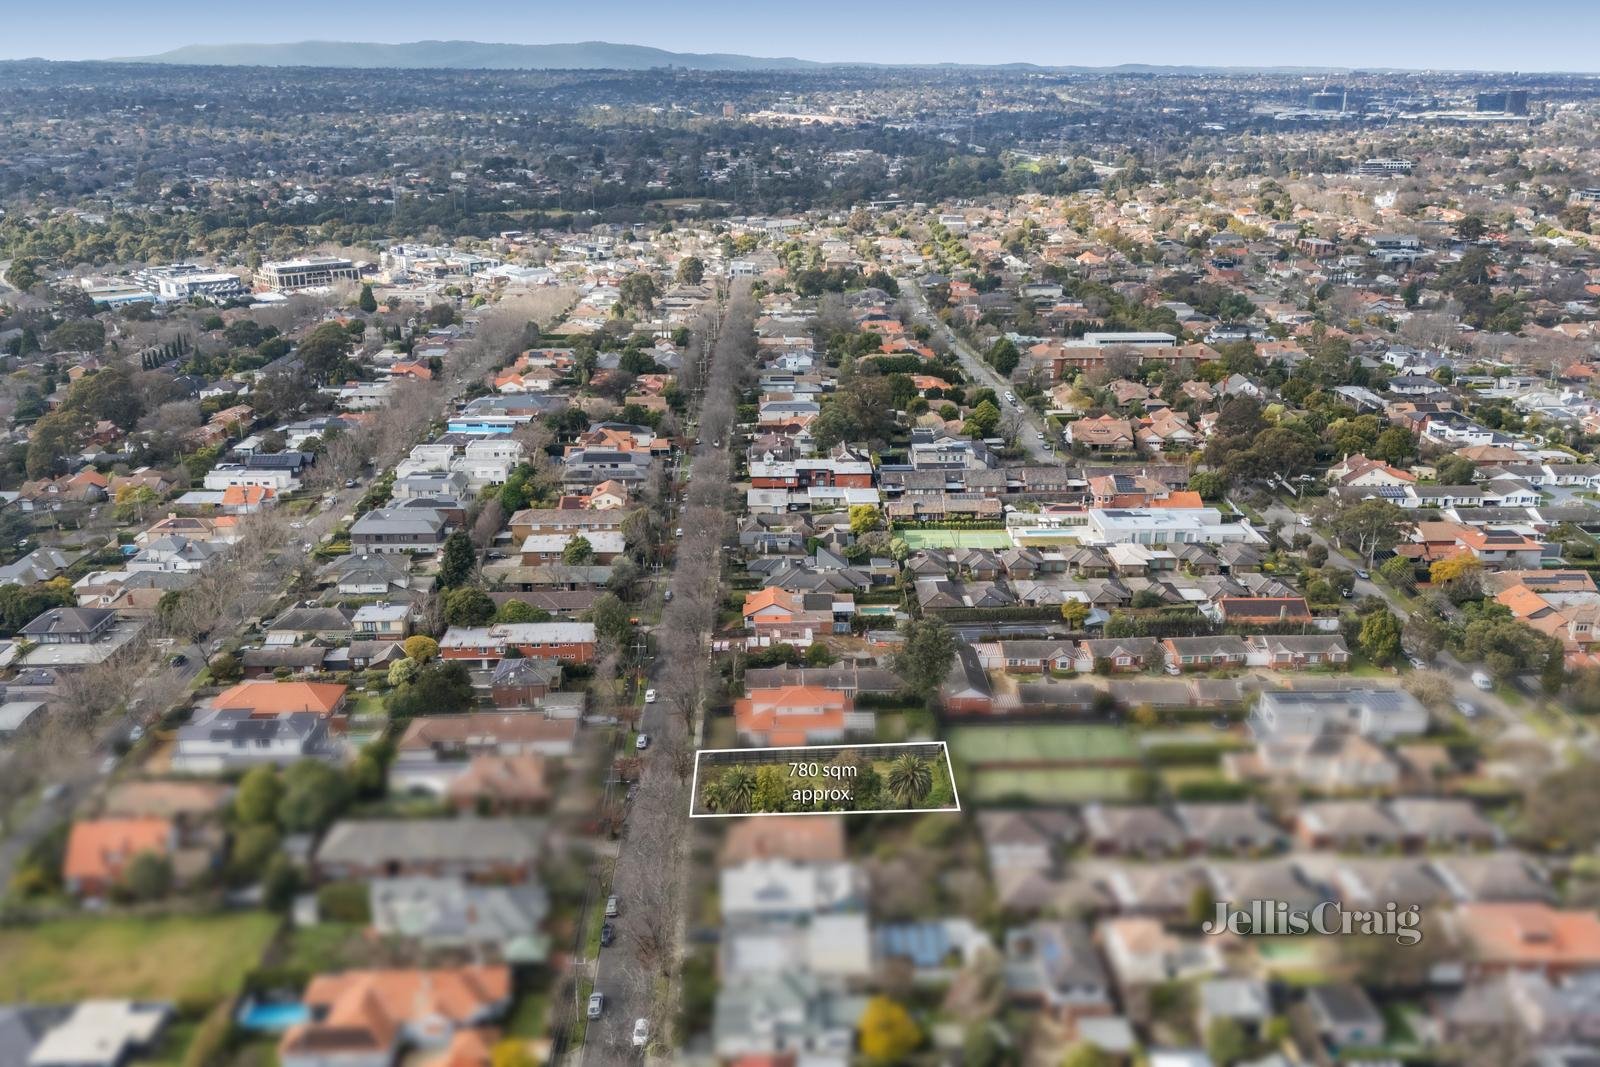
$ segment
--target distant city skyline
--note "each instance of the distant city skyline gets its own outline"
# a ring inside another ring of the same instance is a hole
[[[512,7],[503,0],[459,0],[445,7],[411,0],[281,1],[264,10],[192,0],[168,0],[135,8],[108,0],[65,0],[52,4],[15,0],[0,38],[0,58],[97,59],[158,53],[191,44],[347,41],[395,43],[432,39],[538,44],[597,40],[687,52],[719,52],[846,63],[942,63],[1113,66],[1125,63],[1233,67],[1331,67],[1542,72],[1596,70],[1593,41],[1600,38],[1600,5],[1590,0],[1543,0],[1511,6],[1500,0],[1458,0],[1442,3],[1348,0],[1335,8],[1254,0],[1082,2],[1078,0],[995,0],[979,6],[947,0],[884,0],[872,5],[821,0],[795,6],[712,0],[689,3],[606,0],[581,6],[533,2]]]

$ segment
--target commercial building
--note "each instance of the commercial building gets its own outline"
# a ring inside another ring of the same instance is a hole
[[[358,280],[360,273],[356,265],[347,259],[328,257],[311,257],[302,259],[264,263],[261,269],[261,281],[272,291],[281,292],[329,286],[340,280]]]

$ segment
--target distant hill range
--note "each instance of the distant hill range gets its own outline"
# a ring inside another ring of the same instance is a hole
[[[642,70],[670,67],[717,71],[784,70],[821,67],[825,64],[793,58],[758,57],[730,54],[681,53],[645,46],[599,42],[552,44],[498,44],[467,41],[425,41],[392,44],[376,43],[308,41],[291,43],[191,45],[154,55],[122,58],[115,61],[189,65],[351,68],[463,69],[591,69]]]
[[[154,55],[118,58],[114,62],[215,66],[436,69],[588,69],[643,70],[671,67],[710,71],[795,70],[850,66],[888,67],[896,65],[831,63],[787,57],[757,57],[737,54],[676,52],[645,46],[594,41],[558,44],[502,44],[467,41],[425,41],[398,43],[308,41],[293,43],[190,45]],[[1056,66],[1016,63],[991,65],[985,69],[1043,70],[1094,73],[1154,73],[1193,74],[1241,72],[1238,68],[1131,64],[1107,67]],[[1266,67],[1250,68],[1250,72],[1313,75],[1346,73],[1348,68]],[[959,64],[922,64],[927,67],[955,67]]]

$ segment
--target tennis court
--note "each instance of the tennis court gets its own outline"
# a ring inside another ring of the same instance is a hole
[[[1103,726],[1041,724],[1037,725],[956,727],[949,731],[947,737],[952,755],[979,770],[987,764],[1129,760],[1139,759],[1138,749],[1129,731],[1119,727]]]
[[[1129,770],[1102,768],[1067,770],[1042,769],[981,771],[972,775],[970,783],[962,788],[962,799],[968,803],[1001,803],[1012,800],[1023,800],[1038,803],[1061,803],[1097,800],[1126,800],[1133,796],[1133,772]]]
[[[893,535],[903,540],[913,551],[926,548],[939,549],[961,548],[970,549],[993,549],[1002,550],[1012,547],[1012,541],[1008,531],[1001,529],[897,529]]]

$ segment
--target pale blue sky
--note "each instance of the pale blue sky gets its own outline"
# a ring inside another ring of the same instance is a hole
[[[82,59],[152,53],[187,44],[326,40],[399,42],[430,38],[526,43],[602,40],[697,52],[719,51],[837,61],[1112,65],[1125,62],[1241,66],[1284,65],[1547,71],[1596,70],[1594,43],[1600,39],[1600,3],[1595,0],[1197,0],[966,0],[794,0],[597,0],[580,4],[527,0],[274,0],[266,4],[209,0],[54,0],[0,0],[0,58]]]

